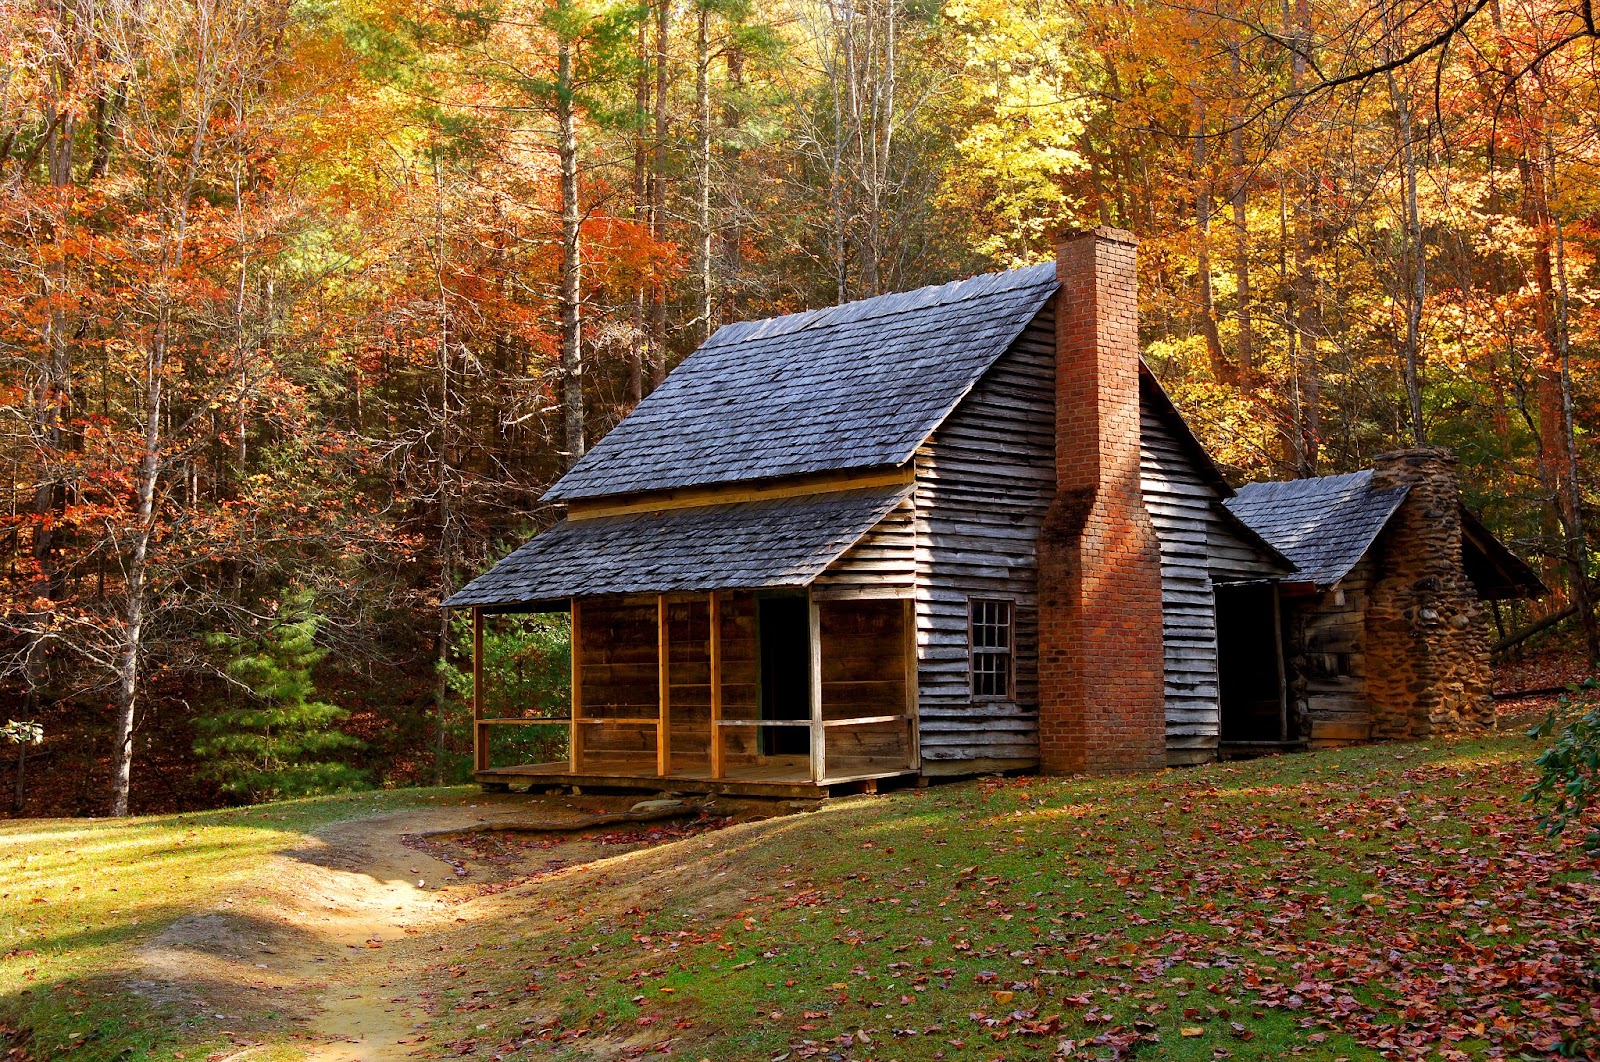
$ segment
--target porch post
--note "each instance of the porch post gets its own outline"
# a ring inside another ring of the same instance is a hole
[[[658,776],[665,777],[669,774],[670,762],[669,648],[668,609],[666,594],[657,594],[658,625],[658,687],[657,760]]]
[[[1289,711],[1281,616],[1281,583],[1275,580],[1272,583],[1272,615],[1274,627],[1273,638],[1278,685],[1280,717],[1280,740],[1286,743],[1289,739]]]
[[[474,763],[474,771],[488,770],[490,764],[490,753],[487,728],[483,723],[483,616],[481,608],[473,607],[472,612],[472,696]]]
[[[579,599],[575,597],[570,600],[570,701],[569,724],[569,771],[574,774],[580,774],[584,734],[582,720],[582,632],[580,614],[581,605]]]
[[[825,730],[823,726],[821,676],[820,616],[818,604],[808,588],[809,623],[810,677],[809,687],[811,715],[810,731],[810,754],[812,782],[821,782],[826,776]]]
[[[915,599],[906,598],[903,607],[904,638],[905,708],[907,719],[908,749],[908,767],[913,770],[920,770],[920,741],[918,712],[919,698],[916,611]]]
[[[711,776],[714,780],[723,778],[725,774],[723,735],[721,723],[723,706],[721,658],[721,601],[719,591],[712,590],[709,595],[709,633],[710,760]]]

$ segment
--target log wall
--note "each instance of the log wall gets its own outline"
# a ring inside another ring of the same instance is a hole
[[[633,720],[657,717],[658,705],[657,607],[654,597],[583,599],[573,652],[577,654],[582,718],[588,719]],[[654,774],[656,759],[655,728],[637,723],[618,722],[613,724],[583,724],[581,770],[646,770]]]
[[[575,650],[578,654],[583,719],[654,720],[659,713],[658,624],[657,600],[651,596],[583,599]],[[709,769],[709,604],[705,595],[668,599],[669,697],[671,771],[703,772]],[[722,596],[723,716],[730,719],[757,719],[757,657],[754,594],[726,591]],[[585,724],[581,770],[656,773],[656,732],[653,723],[619,722],[612,724]],[[750,728],[724,728],[725,754],[731,764],[755,760],[755,731]]]
[[[1376,568],[1371,557],[1363,561],[1340,582],[1338,589],[1285,598],[1291,706],[1299,715],[1299,733],[1308,735],[1312,747],[1326,747],[1371,739],[1372,721],[1367,695],[1366,620]]]

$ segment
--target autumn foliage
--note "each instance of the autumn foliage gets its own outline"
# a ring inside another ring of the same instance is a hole
[[[437,603],[506,548],[552,519],[542,490],[717,325],[1043,259],[1060,228],[1116,223],[1141,237],[1145,356],[1231,475],[1310,475],[1354,469],[1392,446],[1427,440],[1460,453],[1468,500],[1558,588],[1550,608],[1590,613],[1597,225],[1595,28],[1587,9],[1552,0],[1042,5],[1017,0],[702,2],[578,0],[421,6],[366,0],[291,5],[225,0],[16,0],[0,4],[0,450],[10,489],[0,520],[0,717],[44,724],[32,809],[80,812],[194,805],[219,798],[193,770],[194,722],[228,700],[226,666],[204,632],[257,640],[276,623],[276,602],[307,598],[321,617],[315,697],[347,710],[351,765],[389,783],[443,778],[462,705],[448,678],[454,643]],[[1522,606],[1497,617],[1506,633],[1537,617]]]

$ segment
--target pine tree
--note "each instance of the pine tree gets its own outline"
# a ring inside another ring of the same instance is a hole
[[[322,620],[309,593],[294,593],[284,599],[277,617],[262,635],[244,638],[229,634],[212,634],[210,644],[227,653],[226,673],[245,691],[248,702],[227,707],[200,720],[195,752],[207,761],[206,773],[220,782],[222,790],[257,801],[349,791],[364,785],[364,773],[329,756],[360,747],[361,742],[337,729],[348,713],[335,705],[316,700],[311,670],[326,653],[314,643]]]

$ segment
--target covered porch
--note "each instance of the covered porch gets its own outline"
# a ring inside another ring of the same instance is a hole
[[[915,622],[909,596],[833,599],[825,588],[811,587],[583,596],[535,605],[472,608],[474,777],[488,787],[565,785],[796,796],[915,774],[918,770]],[[485,627],[517,612],[552,611],[563,605],[570,618],[570,685],[565,716],[540,706],[512,703],[487,684],[484,665]]]

